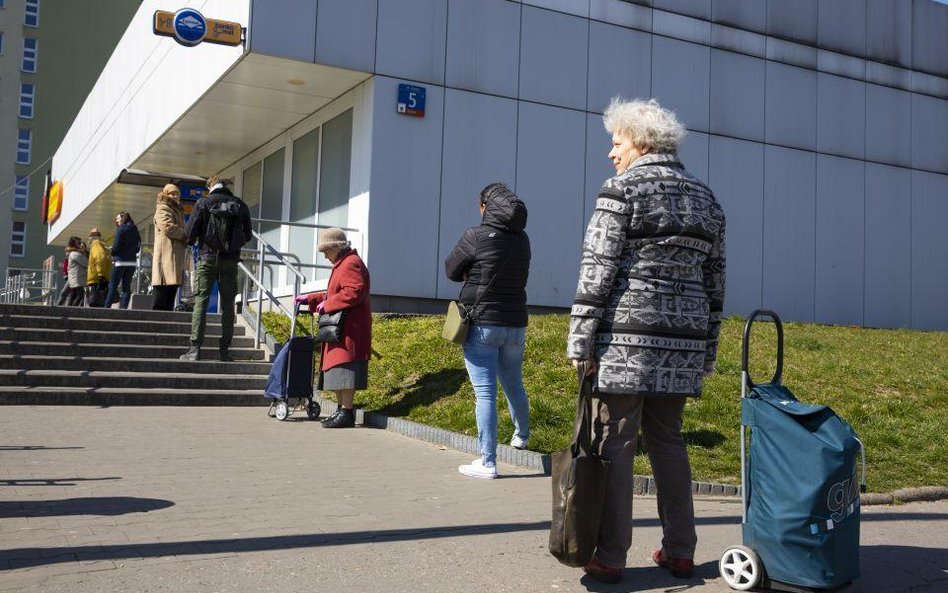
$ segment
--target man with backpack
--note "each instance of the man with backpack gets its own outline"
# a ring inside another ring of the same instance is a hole
[[[249,209],[245,203],[225,186],[225,181],[214,175],[207,180],[208,194],[196,202],[187,225],[188,245],[198,245],[198,259],[194,282],[194,305],[192,317],[191,345],[187,352],[180,356],[180,360],[199,361],[206,325],[206,313],[213,285],[216,280],[219,288],[219,307],[222,317],[222,334],[219,344],[219,360],[224,361],[234,361],[229,353],[235,318],[235,299],[238,289],[238,266],[241,247],[250,240],[252,233]]]

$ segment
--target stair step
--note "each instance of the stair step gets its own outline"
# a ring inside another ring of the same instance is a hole
[[[164,372],[69,371],[51,370],[14,370],[2,369],[0,373],[0,386],[60,387],[150,388],[155,390],[178,389],[205,390],[243,390],[258,389],[261,394],[265,387],[267,377],[262,375],[227,374],[171,374]]]
[[[189,334],[169,334],[126,332],[115,332],[65,329],[54,331],[26,328],[0,328],[0,340],[5,341],[30,342],[63,342],[97,344],[131,344],[149,346],[176,346],[186,349],[190,343]],[[248,348],[253,347],[254,338],[247,336],[236,336],[233,340],[231,346],[235,348]],[[205,347],[216,347],[217,340],[212,337],[205,342]]]
[[[25,315],[8,315],[0,313],[0,326],[19,328],[32,328],[52,330],[61,330],[66,329],[92,331],[183,334],[190,335],[191,329],[190,319],[180,319],[175,322],[169,321],[147,321],[143,320],[84,318],[72,318],[49,316]],[[218,324],[207,324],[205,335],[210,336],[221,336],[222,327]],[[244,335],[245,329],[242,325],[234,325],[234,335],[239,336]]]
[[[16,369],[29,371],[34,370],[88,371],[133,372],[162,372],[166,373],[267,375],[272,367],[269,363],[236,360],[232,362],[223,362],[216,360],[217,350],[206,353],[208,359],[194,362],[177,360],[136,359],[123,357],[28,355],[14,355],[0,358],[0,370]]]
[[[175,312],[129,309],[84,308],[80,307],[64,307],[37,305],[9,304],[0,304],[0,314],[8,315],[50,316],[66,318],[103,319],[153,321],[190,322],[191,312]],[[215,314],[208,313],[207,318],[208,324],[220,322],[220,314]]]
[[[214,390],[196,391],[192,389],[163,389],[159,391],[154,389],[77,387],[73,388],[49,387],[8,387],[0,386],[0,405],[95,405],[99,406],[120,405],[149,406],[268,406],[270,401],[262,396],[262,390]],[[266,417],[261,409],[261,419],[266,421]]]
[[[131,344],[90,344],[59,342],[21,342],[0,340],[0,356],[33,356],[42,355],[66,357],[107,357],[127,359],[177,359],[185,350],[187,346],[143,346]],[[233,348],[229,350],[238,361],[264,361],[267,357],[267,352],[252,348]],[[216,346],[213,341],[203,350],[209,358],[217,355]]]

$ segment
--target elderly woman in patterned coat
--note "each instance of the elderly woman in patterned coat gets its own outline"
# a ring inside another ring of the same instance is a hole
[[[578,286],[571,314],[568,355],[576,367],[583,361],[594,385],[594,427],[601,454],[612,461],[596,555],[584,569],[593,578],[606,582],[619,582],[631,544],[633,477],[633,462],[640,426],[658,490],[657,501],[664,534],[661,547],[653,552],[652,561],[679,577],[691,576],[696,542],[690,465],[681,431],[686,398],[699,396],[704,378],[714,370],[724,293],[724,212],[709,188],[685,169],[676,154],[685,130],[674,114],[653,101],[623,101],[615,98],[604,113],[605,129],[613,135],[610,157],[617,174],[603,184],[585,235]]]

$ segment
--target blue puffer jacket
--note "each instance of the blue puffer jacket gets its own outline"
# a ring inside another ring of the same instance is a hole
[[[124,224],[118,226],[111,250],[111,254],[114,262],[117,263],[122,261],[129,262],[135,262],[137,254],[141,245],[140,233],[134,224]]]

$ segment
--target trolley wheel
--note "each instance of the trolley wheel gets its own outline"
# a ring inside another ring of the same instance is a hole
[[[719,562],[719,571],[722,577],[731,589],[742,591],[751,590],[762,581],[763,567],[759,557],[753,550],[745,546],[737,545],[726,549]]]
[[[286,401],[281,401],[276,404],[275,411],[275,416],[278,420],[282,421],[286,419],[289,415],[289,409]]]
[[[319,418],[321,411],[321,407],[319,403],[311,399],[309,402],[306,410],[308,418],[312,420],[316,420]]]

